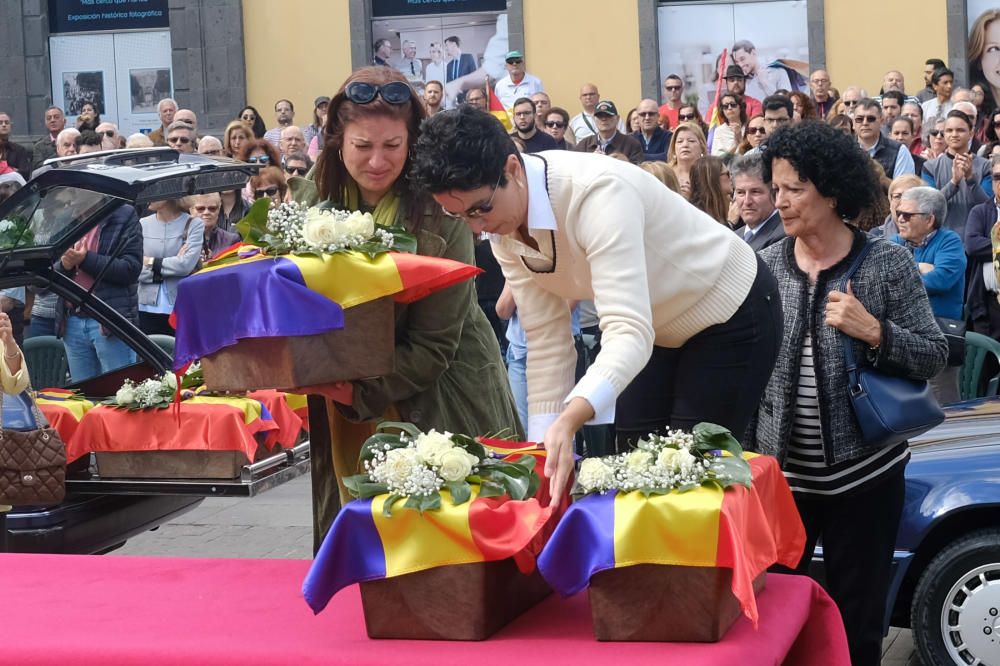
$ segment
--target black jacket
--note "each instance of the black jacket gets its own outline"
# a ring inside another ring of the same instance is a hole
[[[757,253],[786,237],[782,221],[776,209],[761,225],[761,226],[751,239],[747,242]],[[745,225],[733,230],[742,237],[745,237],[746,227]]]
[[[969,314],[973,320],[988,317],[987,298],[997,298],[996,294],[987,293],[983,276],[983,265],[993,265],[991,231],[997,220],[997,206],[993,200],[973,207],[970,211],[965,228],[964,239],[965,251],[968,256],[968,276],[966,290],[966,302]]]
[[[132,322],[138,325],[138,278],[142,269],[143,247],[143,235],[136,211],[131,205],[123,204],[102,220],[98,240],[97,252],[88,252],[79,268],[95,278],[101,271],[106,270],[93,292],[96,296]],[[57,330],[61,330],[61,325],[67,314],[67,304],[60,299],[56,310]],[[78,269],[67,270],[57,261],[56,270],[72,278]],[[116,257],[112,257],[120,242],[121,248]]]
[[[638,140],[643,148],[646,161],[666,161],[666,156],[672,133],[659,127],[656,127],[651,138],[647,144],[641,130],[630,135]]]

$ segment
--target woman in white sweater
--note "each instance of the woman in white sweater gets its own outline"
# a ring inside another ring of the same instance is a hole
[[[446,213],[465,218],[474,232],[489,232],[495,255],[513,292],[528,340],[528,439],[545,442],[553,497],[559,497],[572,471],[573,436],[585,423],[616,423],[619,444],[634,445],[639,436],[708,421],[728,427],[739,438],[744,434],[772,370],[782,332],[781,309],[774,278],[746,243],[639,168],[601,156],[560,151],[521,156],[496,120],[473,109],[460,108],[426,120],[417,147],[411,178],[431,192]],[[575,355],[566,300],[595,301],[602,332],[602,350],[583,378],[574,384]]]

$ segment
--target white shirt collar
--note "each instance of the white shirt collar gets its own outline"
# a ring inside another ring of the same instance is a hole
[[[528,191],[528,230],[536,229],[553,231],[557,230],[557,222],[550,202],[547,185],[546,174],[547,166],[543,159],[526,153],[523,158]]]

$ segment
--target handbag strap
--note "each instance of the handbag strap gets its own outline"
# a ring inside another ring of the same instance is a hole
[[[849,388],[853,394],[859,386],[857,378],[857,363],[853,349],[853,339],[841,331],[843,352],[845,360],[845,368],[848,374]],[[866,240],[864,244],[856,257],[844,275],[841,282],[841,291],[847,292],[848,283],[862,264],[872,245]]]

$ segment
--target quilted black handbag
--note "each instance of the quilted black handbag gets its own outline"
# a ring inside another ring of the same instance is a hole
[[[19,506],[30,505],[35,506],[60,504],[65,496],[66,458],[65,446],[57,431],[51,427],[36,405],[29,390],[17,395],[4,394],[0,412],[0,504]]]

